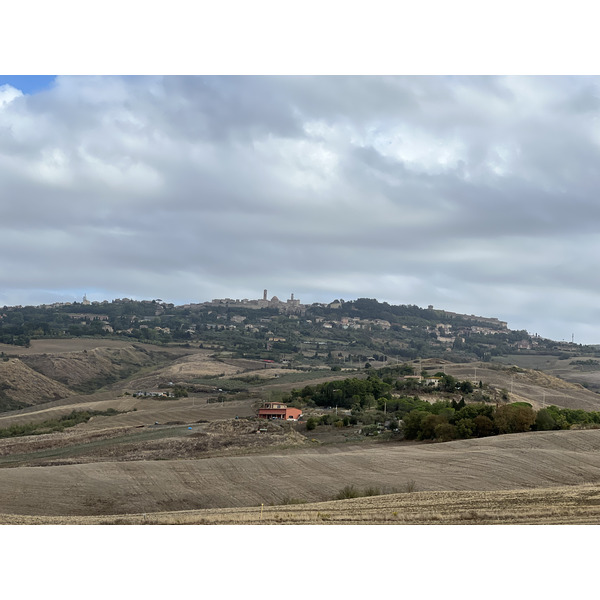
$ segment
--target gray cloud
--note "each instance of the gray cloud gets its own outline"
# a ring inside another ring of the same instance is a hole
[[[281,297],[292,292],[305,301],[368,296],[395,303],[417,304],[500,317],[511,325],[562,340],[574,332],[578,341],[600,342],[598,295],[594,260],[599,251],[600,208],[596,192],[600,184],[600,79],[587,77],[59,77],[52,88],[27,96],[7,86],[0,87],[0,303],[39,303],[64,298],[159,297],[176,302],[199,301],[221,296],[259,297],[264,287]]]

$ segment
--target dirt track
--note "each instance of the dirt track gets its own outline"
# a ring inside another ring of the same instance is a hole
[[[531,433],[426,445],[378,445],[368,448],[323,447],[305,450],[272,452],[268,455],[219,457],[196,460],[150,461],[69,465],[65,466],[4,468],[0,470],[0,513],[63,515],[118,514],[277,504],[290,497],[308,501],[331,500],[346,484],[361,488],[375,486],[385,493],[401,491],[412,481],[418,491],[469,490],[473,491],[544,487],[600,482],[600,430]]]

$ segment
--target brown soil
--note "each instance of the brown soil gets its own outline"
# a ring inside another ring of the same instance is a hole
[[[476,492],[413,492],[317,503],[298,504],[296,499],[290,498],[282,505],[266,505],[241,508],[187,510],[168,512],[117,514],[102,516],[39,516],[0,514],[0,524],[145,524],[272,525],[431,525],[513,525],[600,524],[600,485],[577,485],[527,490],[511,490]]]
[[[122,348],[131,346],[131,342],[122,340],[93,338],[69,338],[65,339],[48,339],[32,340],[29,347],[25,347],[5,344],[0,344],[0,351],[10,356],[25,356],[48,353],[80,352],[97,348]],[[137,344],[151,349],[156,347],[151,345]]]
[[[0,466],[34,466],[74,464],[115,461],[175,460],[270,451],[280,446],[290,448],[310,444],[307,438],[295,431],[289,423],[264,422],[255,418],[247,419],[222,420],[205,423],[147,425],[140,427],[113,427],[109,429],[90,430],[86,423],[64,432],[16,438],[0,439]]]
[[[212,358],[213,350],[195,350],[191,355],[180,358],[169,365],[142,377],[132,379],[127,386],[131,389],[140,390],[156,389],[160,386],[166,386],[171,382],[175,384],[185,384],[197,378],[227,376],[234,375],[243,371],[245,367],[229,364],[233,361],[223,361]]]
[[[34,405],[70,396],[73,392],[65,386],[39,373],[32,369],[17,358],[13,358],[6,361],[0,361],[0,383],[3,394],[13,400],[30,405]]]
[[[395,444],[320,446],[305,445],[272,450],[267,454],[223,456],[186,460],[141,460],[133,462],[108,462],[38,467],[17,467],[0,469],[0,513],[63,515],[117,514],[253,506],[264,504],[280,504],[288,497],[310,502],[332,500],[344,486],[351,485],[359,489],[377,488],[383,493],[397,493],[410,488],[419,491],[468,491],[475,492],[579,485],[583,483],[600,484],[600,430],[545,432],[509,435],[441,444]]]

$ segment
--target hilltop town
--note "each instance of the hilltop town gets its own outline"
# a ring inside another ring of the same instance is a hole
[[[264,291],[257,300],[226,298],[178,306],[160,299],[71,302],[40,306],[2,307],[0,317],[0,522],[84,518],[102,522],[145,522],[148,512],[155,523],[166,510],[183,511],[192,522],[207,522],[188,511],[332,501],[389,493],[395,506],[402,506],[401,493],[461,489],[473,491],[578,484],[580,475],[561,456],[566,443],[587,466],[585,473],[594,475],[599,440],[594,429],[600,425],[600,354],[597,348],[551,341],[524,331],[513,331],[499,318],[455,313],[428,306],[394,305],[368,298],[304,304],[292,294],[284,302]],[[539,472],[535,458],[525,464],[507,436],[519,432],[525,449],[538,440],[558,449],[553,459],[544,454],[545,472]],[[376,522],[398,521],[395,507],[388,516],[376,516]],[[456,462],[458,445],[446,452],[445,443],[460,445],[464,458]],[[496,461],[510,466],[497,478]],[[318,508],[307,521],[323,522]],[[514,511],[504,509],[499,519],[514,518]],[[339,517],[344,505],[327,509]],[[419,445],[433,443],[439,448],[433,452]],[[416,522],[432,522],[429,518],[415,516]],[[581,520],[599,518],[586,512]],[[462,519],[456,511],[447,521]],[[476,478],[471,467],[479,465]]]
[[[430,306],[423,308],[413,305],[392,305],[365,298],[348,301],[336,299],[328,303],[304,304],[292,294],[285,302],[265,291],[260,299],[239,299],[225,298],[176,306],[158,299],[138,301],[126,298],[109,301],[89,301],[85,295],[81,302],[67,302],[36,306],[6,306],[0,309],[0,343],[25,346],[34,339],[95,336],[126,338],[160,345],[187,344],[226,349],[238,357],[302,363],[325,358],[330,365],[347,362],[402,360],[440,356],[450,361],[486,360],[516,351],[531,352],[542,350],[585,352],[585,347],[549,340],[528,332],[510,330],[507,323],[497,318],[455,313]]]

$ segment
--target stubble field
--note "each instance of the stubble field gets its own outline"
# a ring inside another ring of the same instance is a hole
[[[415,525],[589,525],[600,524],[600,485],[581,485],[546,489],[469,492],[415,492],[317,503],[220,509],[212,509],[98,516],[56,516],[0,515],[0,524],[143,525]]]

